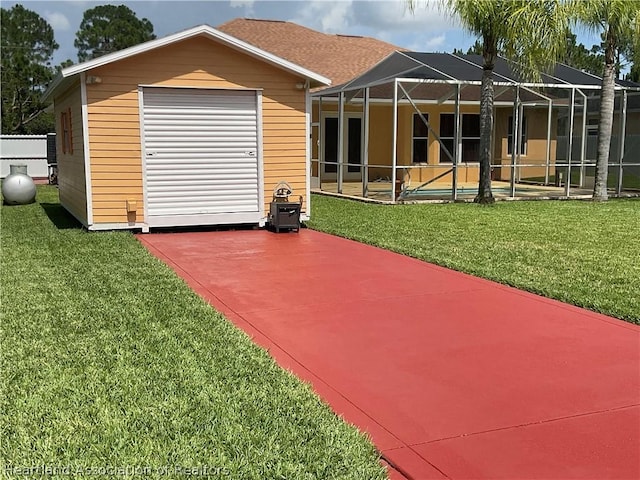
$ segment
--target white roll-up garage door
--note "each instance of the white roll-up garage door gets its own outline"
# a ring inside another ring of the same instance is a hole
[[[170,226],[239,223],[257,223],[262,219],[261,209],[258,140],[258,97],[255,91],[143,88],[143,131],[147,224],[151,226]]]

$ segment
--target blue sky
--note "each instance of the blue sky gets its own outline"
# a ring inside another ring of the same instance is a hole
[[[237,17],[288,20],[327,33],[336,33],[371,36],[412,50],[450,52],[455,48],[466,50],[476,39],[462,30],[454,20],[438,9],[436,1],[418,0],[418,6],[413,14],[407,11],[405,0],[374,0],[364,1],[342,0],[273,1],[267,0],[195,1],[88,1],[80,0],[58,1],[33,1],[11,2],[2,0],[2,8],[8,8],[17,3],[22,3],[25,7],[38,13],[54,27],[56,41],[60,46],[54,57],[54,64],[58,64],[68,58],[77,62],[77,53],[73,43],[85,10],[101,4],[125,4],[135,12],[139,18],[146,17],[153,23],[156,35],[160,37],[203,23],[215,26]],[[599,37],[585,32],[577,32],[579,41],[589,48],[595,43],[599,43]]]

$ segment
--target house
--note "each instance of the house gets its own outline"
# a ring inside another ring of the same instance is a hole
[[[89,230],[141,228],[144,232],[153,227],[192,225],[247,223],[265,224],[272,191],[279,181],[286,180],[303,199],[302,220],[309,217],[309,151],[310,89],[330,85],[330,80],[321,74],[206,25],[202,25],[63,69],[45,94],[45,99],[53,100],[58,133],[57,152],[60,203]]]
[[[318,124],[318,142],[317,167],[319,188],[323,191],[391,201],[414,199],[452,199],[473,198],[478,190],[480,140],[480,87],[483,69],[481,56],[406,51],[393,53],[372,68],[346,83],[314,92],[313,118]],[[493,75],[495,88],[492,178],[495,192],[504,197],[529,196],[567,197],[571,194],[590,195],[587,178],[593,169],[585,155],[575,155],[586,150],[587,135],[563,144],[559,118],[571,119],[566,125],[566,135],[572,138],[579,133],[579,112],[599,94],[601,82],[599,77],[562,65],[557,65],[551,74],[542,73],[539,82],[524,81],[505,59],[498,58]],[[625,184],[624,175],[633,175],[640,163],[640,159],[626,148],[622,157],[619,149],[612,149],[609,166],[622,182],[614,187],[618,195]],[[617,112],[618,127],[625,126],[623,138],[632,136],[638,129],[631,111],[624,109]],[[618,100],[639,94],[640,85],[617,81],[616,94]]]

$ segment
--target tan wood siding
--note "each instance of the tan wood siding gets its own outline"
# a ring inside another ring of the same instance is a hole
[[[281,180],[287,180],[294,186],[296,195],[306,195],[305,93],[294,86],[302,79],[237,51],[203,38],[194,38],[128,59],[92,70],[88,75],[100,77],[102,83],[87,85],[93,190],[94,223],[132,221],[131,215],[127,216],[126,200],[137,200],[138,211],[134,221],[143,222],[143,190],[138,89],[139,85],[212,88],[239,88],[262,90],[264,180],[265,201],[270,202],[272,189]]]
[[[58,169],[58,187],[61,204],[65,206],[73,215],[85,225],[88,224],[85,168],[83,127],[82,116],[82,101],[80,83],[78,82],[54,99],[54,110],[57,138],[56,146]],[[63,139],[61,120],[61,114],[70,110],[71,114],[71,137],[74,151],[63,153],[62,143]]]

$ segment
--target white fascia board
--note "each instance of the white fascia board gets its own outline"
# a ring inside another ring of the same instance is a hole
[[[96,58],[92,60],[68,67],[62,70],[44,94],[45,100],[49,98],[54,90],[62,83],[63,79],[71,77],[83,72],[162,47],[191,38],[202,35],[225,45],[295,74],[303,77],[319,84],[327,86],[331,84],[331,80],[325,77],[233,37],[217,30],[207,25],[201,25],[162,38],[153,40]]]

